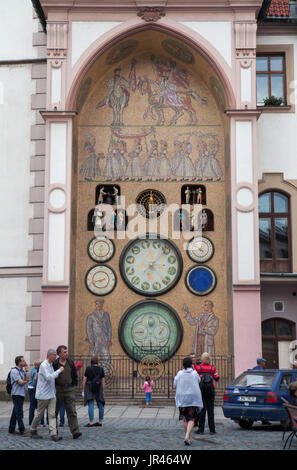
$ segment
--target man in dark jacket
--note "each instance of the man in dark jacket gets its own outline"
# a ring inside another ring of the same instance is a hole
[[[79,382],[75,365],[71,358],[68,357],[68,351],[67,346],[62,345],[57,348],[57,354],[59,357],[54,361],[53,366],[54,370],[60,369],[61,365],[64,369],[63,371],[56,380],[56,415],[57,417],[62,403],[64,402],[70,430],[74,439],[75,439],[81,436],[78,424],[76,408],[76,395],[75,388]]]

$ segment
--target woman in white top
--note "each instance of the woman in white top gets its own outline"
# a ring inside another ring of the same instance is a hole
[[[203,409],[203,403],[199,386],[200,378],[197,372],[192,367],[192,360],[190,357],[186,357],[183,361],[183,365],[184,369],[179,371],[174,379],[174,385],[176,388],[176,395],[175,397],[176,405],[179,409],[179,420],[183,420],[184,424],[185,436],[184,441],[185,445],[190,445],[192,442],[191,437],[191,433],[198,419],[201,407]]]

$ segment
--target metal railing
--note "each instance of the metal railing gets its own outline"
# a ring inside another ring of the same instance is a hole
[[[143,398],[144,394],[141,388],[145,379],[139,373],[139,362],[125,355],[113,355],[109,357],[100,357],[99,365],[103,366],[105,373],[105,397],[130,399]],[[162,373],[158,378],[151,377],[154,381],[153,393],[155,397],[166,399],[173,399],[175,395],[175,389],[173,385],[174,378],[178,371],[182,369],[182,362],[185,356],[174,356],[163,363],[163,368]],[[212,363],[217,369],[220,379],[216,384],[216,393],[217,397],[221,397],[226,387],[233,379],[233,355],[216,355],[213,359]],[[73,359],[82,363],[82,367],[78,372],[78,385],[77,390],[78,394],[81,398],[82,387],[82,383],[86,367],[90,364],[90,357],[84,356],[74,356]]]

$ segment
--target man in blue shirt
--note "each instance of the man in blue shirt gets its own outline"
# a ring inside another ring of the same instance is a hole
[[[9,434],[16,434],[22,436],[27,436],[31,435],[25,432],[25,427],[23,421],[23,409],[24,399],[26,392],[26,386],[30,378],[29,375],[29,369],[27,364],[23,356],[16,356],[15,361],[16,367],[12,368],[11,371],[10,378],[12,387],[11,394],[13,402],[13,408],[9,426]],[[19,433],[16,432],[16,423],[18,423]]]
[[[251,370],[261,370],[265,369],[266,360],[262,358],[257,358],[257,366],[256,366]]]

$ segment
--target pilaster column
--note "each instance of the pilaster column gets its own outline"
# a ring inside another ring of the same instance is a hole
[[[46,126],[46,148],[44,218],[44,249],[42,295],[41,332],[41,351],[42,357],[49,348],[68,343],[69,313],[69,274],[71,203],[71,166],[72,144],[72,122],[75,112],[55,111],[47,111],[42,113]]]
[[[66,84],[66,66],[68,42],[68,22],[64,21],[48,21],[47,24],[47,101],[47,110],[61,110],[65,109],[66,89],[65,82]]]

